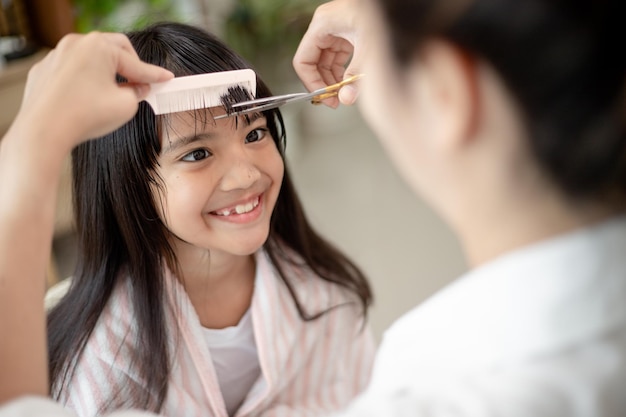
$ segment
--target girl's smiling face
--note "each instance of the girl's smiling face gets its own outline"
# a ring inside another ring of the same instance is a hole
[[[261,113],[247,117],[233,117],[214,121],[212,116],[221,110],[210,109],[169,115],[163,124],[162,147],[158,160],[157,175],[162,182],[153,188],[156,203],[162,220],[175,239],[174,247],[192,249],[197,248],[203,252],[210,251],[212,256],[221,253],[243,256],[252,254],[262,246],[269,235],[270,219],[278,197],[284,173],[284,164],[278,149],[268,129],[266,119]]]

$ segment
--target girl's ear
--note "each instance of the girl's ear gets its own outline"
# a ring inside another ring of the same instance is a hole
[[[437,142],[437,146],[452,147],[462,146],[474,137],[480,121],[480,92],[475,60],[467,53],[458,47],[444,40],[429,40],[421,47],[412,64],[415,68],[415,82],[409,81],[412,95],[420,99],[420,107],[426,111],[428,118],[425,122],[429,125],[428,130],[431,138]]]

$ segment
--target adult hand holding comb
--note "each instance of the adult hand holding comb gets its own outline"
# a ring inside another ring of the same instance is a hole
[[[26,88],[20,111],[0,143],[0,260],[0,332],[5,338],[0,345],[0,403],[28,394],[45,396],[49,393],[44,304],[44,277],[50,254],[53,231],[55,203],[63,161],[75,145],[113,130],[131,118],[150,83],[166,80],[174,76],[169,71],[140,61],[126,36],[119,34],[96,33],[87,35],[68,35],[39,63],[29,73]],[[121,85],[115,82],[116,73],[124,76],[135,84]]]
[[[138,103],[149,91],[149,84],[164,81],[174,77],[171,72],[159,67],[145,63],[140,60],[127,37],[119,33],[92,33],[85,35],[72,34],[65,36],[51,52],[31,69],[28,79],[20,112],[16,121],[18,123],[25,118],[35,121],[34,126],[45,126],[48,136],[54,136],[50,130],[52,128],[66,129],[60,137],[67,139],[69,150],[80,141],[102,135],[116,128],[127,121],[135,114]],[[115,74],[123,75],[129,82],[120,84],[115,81]],[[52,148],[59,148],[60,143],[55,143]],[[33,127],[32,122],[24,123]]]

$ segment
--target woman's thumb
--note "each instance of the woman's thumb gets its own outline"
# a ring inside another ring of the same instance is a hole
[[[344,86],[340,89],[338,94],[338,98],[340,102],[344,105],[351,105],[355,103],[357,99],[359,91],[358,81]],[[344,74],[344,80],[350,77],[361,74],[361,66],[357,56],[355,55],[352,59]]]

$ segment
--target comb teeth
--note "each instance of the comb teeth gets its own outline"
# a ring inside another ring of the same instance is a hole
[[[227,87],[204,87],[195,89],[191,89],[183,91],[162,93],[156,95],[156,102],[158,110],[155,110],[155,114],[161,114],[188,111],[219,106],[223,105],[222,99],[224,95],[228,94],[228,90],[233,86]],[[249,86],[238,85],[248,90]]]
[[[145,100],[157,115],[176,112],[189,111],[223,105],[223,97],[229,93],[229,89],[237,87],[248,91],[251,96],[255,96],[256,88],[256,73],[250,69],[236,70],[187,76],[175,78],[166,82],[152,84],[150,92]]]

